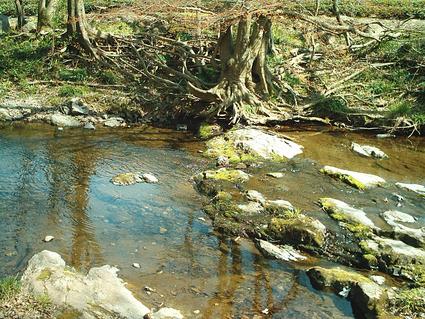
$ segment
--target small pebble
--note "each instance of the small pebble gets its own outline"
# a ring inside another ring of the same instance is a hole
[[[200,310],[194,310],[193,313],[197,315],[198,314],[200,314]]]
[[[132,265],[133,267],[138,269],[141,268],[140,264],[138,263],[133,263]]]
[[[163,234],[167,232],[168,230],[165,228],[164,227],[160,227],[160,233]]]
[[[146,181],[144,182],[151,183],[158,183],[159,181],[157,177],[152,174],[148,173],[146,173],[142,175],[142,178]]]
[[[52,241],[54,238],[53,236],[46,236],[43,241],[47,243],[48,242]]]

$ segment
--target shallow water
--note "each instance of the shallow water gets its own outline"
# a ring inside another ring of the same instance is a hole
[[[196,152],[204,147],[189,134],[143,127],[123,130],[98,130],[94,131],[72,130],[59,131],[47,126],[0,128],[0,276],[10,275],[23,270],[29,257],[45,248],[60,253],[68,263],[82,270],[105,264],[116,265],[131,290],[148,307],[170,306],[181,310],[188,318],[303,318],[353,318],[350,306],[346,301],[329,293],[316,292],[300,268],[308,265],[297,266],[264,258],[248,240],[235,241],[221,238],[213,229],[201,209],[205,200],[193,188],[191,176],[205,168],[209,163]],[[367,196],[319,174],[317,168],[325,164],[377,174],[392,181],[425,183],[424,139],[376,140],[370,137],[324,132],[285,132],[305,146],[305,154],[286,164],[274,167],[261,168],[260,171],[281,170],[287,175],[281,180],[267,179],[260,174],[246,186],[261,190],[270,198],[285,198],[298,207],[321,214],[315,202],[321,196],[351,196],[355,204],[366,204],[372,209],[395,190],[391,187],[374,191]],[[111,177],[125,171],[153,172],[160,179],[160,184],[141,184],[121,187],[110,184]],[[378,161],[361,158],[346,149],[352,140],[372,143],[388,153],[390,160]],[[403,192],[406,197],[406,211],[423,219],[424,204],[412,194]],[[55,235],[55,240],[49,243],[41,242],[46,235]],[[145,290],[146,285],[156,291],[148,294]],[[131,266],[136,262],[142,266],[139,270]],[[390,199],[388,206],[395,205]]]

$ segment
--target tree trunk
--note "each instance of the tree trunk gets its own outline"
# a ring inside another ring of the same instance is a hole
[[[72,39],[78,42],[87,53],[97,58],[96,52],[90,40],[89,33],[90,28],[88,25],[85,13],[84,4],[83,0],[67,0],[68,7],[68,11],[67,32],[68,36]]]
[[[52,16],[58,2],[58,0],[39,0],[38,13],[37,31],[41,30],[45,27],[51,27],[52,25]]]
[[[20,30],[24,25],[25,24],[24,11],[22,0],[15,0],[15,4],[17,15],[17,29]]]
[[[221,65],[221,76],[217,85],[208,90],[202,90],[189,83],[189,88],[192,94],[205,101],[214,102],[213,107],[204,112],[204,115],[219,115],[223,113],[230,116],[233,124],[241,120],[248,120],[260,114],[268,114],[264,103],[273,89],[271,74],[266,65],[266,58],[271,49],[271,20],[264,16],[260,16],[253,21],[249,14],[239,20],[236,38],[234,39],[232,26],[229,26],[221,36],[218,42],[218,50],[220,55]]]

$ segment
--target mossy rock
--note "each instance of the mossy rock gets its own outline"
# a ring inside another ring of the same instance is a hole
[[[360,190],[364,190],[378,186],[382,186],[386,183],[385,180],[377,176],[370,174],[362,173],[340,169],[335,167],[329,166],[324,166],[320,171],[325,174],[342,181],[347,184],[352,186]]]
[[[222,127],[217,124],[213,124],[205,123],[205,122],[200,125],[198,133],[198,136],[203,139],[208,139],[215,136],[223,132]]]
[[[295,214],[291,216],[287,216],[283,218],[279,217],[272,218],[269,225],[269,235],[283,242],[298,246],[300,245],[318,247],[323,247],[325,240],[326,228],[319,221],[302,214]]]
[[[372,283],[370,279],[358,273],[351,271],[344,270],[340,268],[325,268],[316,266],[316,267],[310,268],[307,272],[313,286],[317,289],[321,290],[329,288],[338,293],[343,289],[347,287],[351,288],[356,284],[361,282]]]
[[[241,182],[245,182],[249,180],[250,176],[250,175],[240,170],[229,169],[225,168],[221,168],[217,170],[207,170],[200,174],[195,177],[195,181],[205,180],[226,181],[234,183]]]

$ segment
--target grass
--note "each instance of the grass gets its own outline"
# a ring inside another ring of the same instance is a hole
[[[20,282],[18,278],[16,277],[7,277],[0,280],[0,300],[4,300],[12,297],[20,292]]]
[[[425,288],[421,287],[421,288],[408,289],[400,291],[396,294],[394,299],[391,301],[394,312],[398,315],[409,316],[412,318],[422,318],[421,314],[425,314]]]

